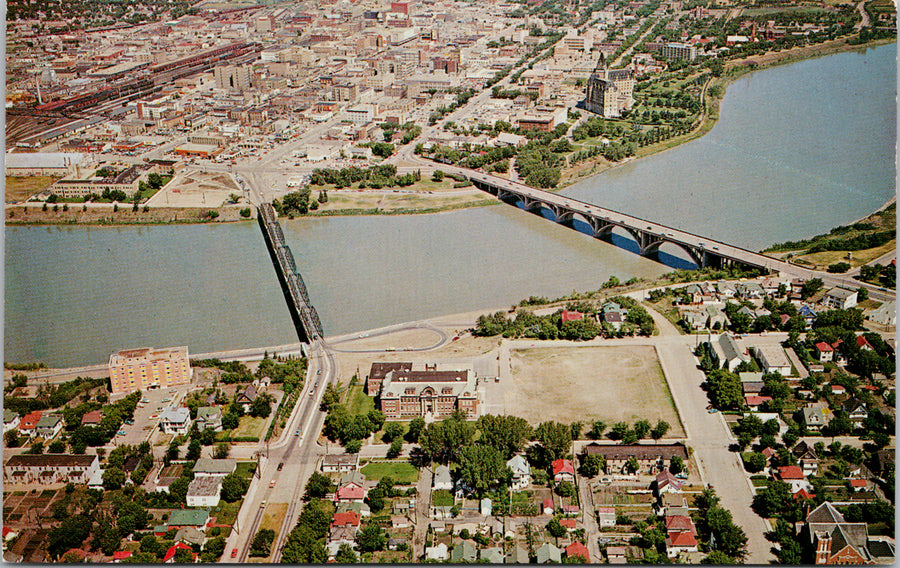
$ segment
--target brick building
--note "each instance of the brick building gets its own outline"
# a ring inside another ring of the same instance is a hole
[[[184,346],[164,349],[144,348],[123,350],[110,356],[109,369],[112,393],[129,393],[154,387],[167,388],[173,386],[190,383],[192,376],[192,370],[189,363],[188,347]]]
[[[380,399],[380,408],[388,420],[406,420],[417,417],[432,416],[436,418],[445,417],[460,409],[470,419],[477,419],[479,407],[477,391],[477,382],[473,370],[437,370],[437,365],[426,365],[424,370],[391,370],[386,373],[381,384]]]

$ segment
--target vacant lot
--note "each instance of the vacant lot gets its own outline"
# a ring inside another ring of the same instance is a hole
[[[60,178],[56,177],[46,176],[6,176],[5,196],[6,202],[13,202],[24,201],[33,195],[47,188]]]
[[[549,420],[564,422],[603,420],[610,425],[621,420],[631,423],[644,418],[654,423],[660,419],[667,421],[671,427],[667,437],[684,437],[684,432],[676,411],[655,350],[652,346],[604,347],[557,347],[511,350],[512,384],[507,386],[504,396],[506,413],[522,417],[534,424]]]
[[[411,464],[404,462],[371,462],[361,469],[361,473],[370,481],[379,481],[384,477],[389,476],[397,483],[405,485],[410,485],[416,483],[418,479],[418,470]]]
[[[267,420],[266,418],[258,417],[252,417],[247,415],[240,418],[239,426],[231,433],[232,438],[248,438],[253,437],[258,439],[263,433]]]

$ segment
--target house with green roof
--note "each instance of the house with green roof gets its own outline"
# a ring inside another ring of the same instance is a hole
[[[196,509],[181,509],[176,510],[171,513],[167,522],[167,528],[178,530],[185,527],[192,527],[200,529],[204,528],[208,521],[209,515],[207,511]]]

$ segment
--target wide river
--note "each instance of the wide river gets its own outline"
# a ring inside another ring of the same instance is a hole
[[[896,46],[890,45],[864,52],[833,55],[750,74],[729,86],[718,123],[709,134],[688,144],[596,176],[564,191],[568,195],[755,250],[771,243],[813,235],[864,216],[895,194]],[[6,227],[4,359],[13,362],[42,361],[53,367],[103,363],[111,352],[126,347],[188,345],[192,353],[295,342],[297,338],[257,223],[130,227]],[[434,215],[297,219],[282,224],[328,336],[450,313],[509,305],[528,295],[556,296],[576,290],[596,289],[609,278],[651,277],[685,263],[671,256],[668,267],[631,253],[624,237],[614,237],[617,247],[510,207],[496,206]]]

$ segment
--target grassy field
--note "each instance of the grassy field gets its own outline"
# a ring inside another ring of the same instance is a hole
[[[568,423],[578,420],[586,422],[600,418],[610,424],[620,421],[632,423],[644,418],[654,423],[660,419],[667,421],[671,427],[667,437],[684,437],[684,431],[677,413],[655,350],[652,346],[604,347],[558,347],[515,350],[511,351],[512,384],[507,387],[504,398],[505,412],[524,418],[535,425],[549,419]]]
[[[237,462],[235,473],[240,476],[249,479],[252,475],[257,465],[256,462],[250,461],[245,462]]]
[[[432,505],[437,507],[442,506],[453,506],[454,502],[453,496],[449,491],[445,490],[437,490],[432,493]]]
[[[347,410],[350,415],[366,414],[371,410],[375,410],[374,398],[366,396],[363,385],[354,385],[348,389],[347,396]]]
[[[260,417],[253,417],[246,415],[240,418],[239,426],[232,431],[231,438],[250,437],[259,438],[263,433],[267,419]]]
[[[891,251],[896,249],[896,238],[879,247],[864,250],[852,251],[852,258],[848,260],[846,251],[827,251],[797,256],[794,258],[804,260],[821,269],[827,268],[829,265],[841,262],[847,262],[853,267],[857,267],[865,264]]]
[[[24,201],[33,195],[47,188],[60,178],[51,176],[6,176],[5,187],[5,196],[6,202]]]
[[[419,476],[418,470],[410,464],[405,462],[371,462],[361,469],[361,473],[368,479],[372,481],[379,481],[384,477],[389,476],[398,483],[408,485],[416,483]]]

